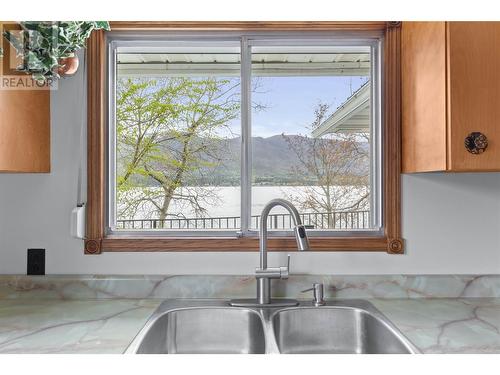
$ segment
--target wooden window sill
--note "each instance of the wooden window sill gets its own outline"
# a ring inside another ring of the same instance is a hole
[[[164,251],[179,252],[195,252],[258,251],[259,247],[259,239],[255,237],[236,238],[232,237],[174,237],[170,238],[150,236],[131,236],[116,235],[105,237],[101,240],[86,240],[85,245],[85,251],[89,254],[97,254],[103,252],[160,252]],[[398,239],[389,239],[385,236],[367,236],[365,237],[309,237],[311,251],[353,251],[384,252],[396,254],[403,251],[402,241]],[[269,251],[297,251],[297,245],[294,237],[269,237],[268,242]]]

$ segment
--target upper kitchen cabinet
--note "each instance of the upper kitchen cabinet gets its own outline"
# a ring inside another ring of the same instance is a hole
[[[45,173],[50,172],[50,92],[44,91],[0,90],[0,172],[20,172]]]
[[[456,172],[487,171],[500,171],[500,22],[404,22],[402,26],[402,163],[403,173],[442,171]]]
[[[34,81],[27,75],[14,70],[16,56],[14,51],[10,49],[7,42],[2,38],[4,50],[4,56],[0,60],[0,172],[50,173],[50,90],[38,87],[32,88]],[[12,23],[0,23],[0,30],[5,30],[9,27],[17,27]]]

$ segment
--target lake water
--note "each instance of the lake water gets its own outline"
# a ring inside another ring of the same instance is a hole
[[[271,200],[275,198],[279,198],[290,199],[290,196],[297,196],[312,188],[316,197],[321,199],[322,195],[321,190],[317,187],[285,186],[254,186],[252,189],[252,215],[259,215],[266,204]],[[205,206],[208,212],[207,217],[240,216],[240,187],[212,187],[208,188],[200,187],[196,188],[200,195],[203,195],[203,189],[210,189],[211,194],[215,193],[218,197],[217,201],[212,205]],[[170,212],[181,212],[185,217],[194,218],[196,216],[193,210],[174,201],[171,205]],[[356,200],[364,191],[358,187],[351,187],[352,192],[343,197],[342,205],[348,205],[350,201]],[[135,215],[136,219],[147,217],[146,212],[149,208],[146,207]],[[274,213],[287,212],[280,207],[276,207],[273,211]],[[306,212],[309,210],[300,209],[300,212]],[[343,188],[335,187],[339,191]],[[297,201],[292,199],[295,204]]]

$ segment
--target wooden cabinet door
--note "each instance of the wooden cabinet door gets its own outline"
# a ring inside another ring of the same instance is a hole
[[[500,22],[450,22],[448,26],[449,32],[449,133],[450,171],[491,171],[500,170]],[[487,150],[481,154],[472,154],[467,151],[464,145],[465,137],[472,132],[480,132],[486,135],[488,142]]]
[[[447,166],[446,134],[447,130],[446,115],[446,22],[403,22],[402,31],[402,144],[403,151],[402,164],[402,171],[406,173],[446,170]]]
[[[40,91],[0,90],[0,172],[50,172],[50,91]]]
[[[0,60],[0,119],[0,172],[33,172],[37,173],[50,172],[50,93],[48,89],[28,90],[30,82],[30,77],[15,70],[16,64],[16,56],[15,51],[4,38],[0,36],[5,55]],[[20,27],[15,23],[0,22],[0,30],[16,30]],[[19,90],[12,90],[13,87],[23,87]]]

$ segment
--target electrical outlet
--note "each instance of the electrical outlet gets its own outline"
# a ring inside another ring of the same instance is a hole
[[[45,275],[45,249],[27,249],[27,275]]]

